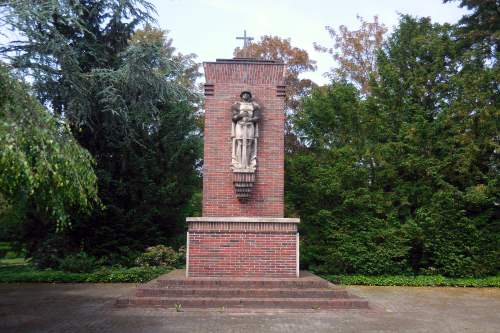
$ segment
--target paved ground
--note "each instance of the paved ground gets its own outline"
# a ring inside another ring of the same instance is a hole
[[[372,287],[349,287],[350,292],[366,298],[377,306],[372,310],[346,310],[329,312],[317,310],[289,313],[274,311],[254,313],[229,313],[225,311],[194,311],[178,312],[166,309],[118,309],[113,307],[114,299],[119,295],[130,292],[135,284],[0,284],[0,332],[173,332],[309,332],[447,332],[500,332],[500,289],[434,288]]]

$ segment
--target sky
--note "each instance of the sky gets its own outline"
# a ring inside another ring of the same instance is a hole
[[[242,46],[242,40],[236,40],[236,36],[242,36],[244,30],[257,41],[264,35],[278,36],[282,38],[290,38],[292,46],[307,50],[311,59],[318,61],[316,72],[303,75],[319,84],[324,84],[328,81],[323,74],[336,64],[330,55],[320,53],[314,50],[313,43],[316,42],[323,46],[330,47],[334,44],[324,26],[337,27],[345,24],[351,31],[360,28],[355,15],[359,15],[368,21],[375,15],[379,15],[379,22],[384,23],[390,30],[398,24],[399,13],[422,17],[431,17],[433,22],[447,23],[456,23],[466,11],[458,7],[456,2],[444,4],[439,0],[265,0],[149,0],[156,6],[158,14],[158,24],[161,28],[169,31],[169,35],[173,40],[173,46],[183,54],[196,53],[198,62],[213,61],[217,58],[231,58],[235,46]]]

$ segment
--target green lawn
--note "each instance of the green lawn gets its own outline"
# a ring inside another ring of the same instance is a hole
[[[25,259],[23,258],[2,258],[4,259],[0,259],[0,267],[7,266],[23,266],[27,264]]]

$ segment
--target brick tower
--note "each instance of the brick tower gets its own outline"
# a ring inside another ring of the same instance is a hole
[[[279,62],[242,58],[230,59],[218,59],[214,62],[204,62],[205,79],[205,111],[203,189],[203,217],[188,217],[187,252],[186,273],[188,277],[232,276],[252,277],[296,277],[299,273],[299,255],[297,226],[299,218],[284,218],[284,100],[285,94],[284,77],[285,65]]]

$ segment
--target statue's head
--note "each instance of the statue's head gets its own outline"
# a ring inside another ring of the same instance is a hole
[[[240,95],[241,99],[245,101],[246,102],[248,102],[252,99],[252,95],[250,91],[242,91]]]

